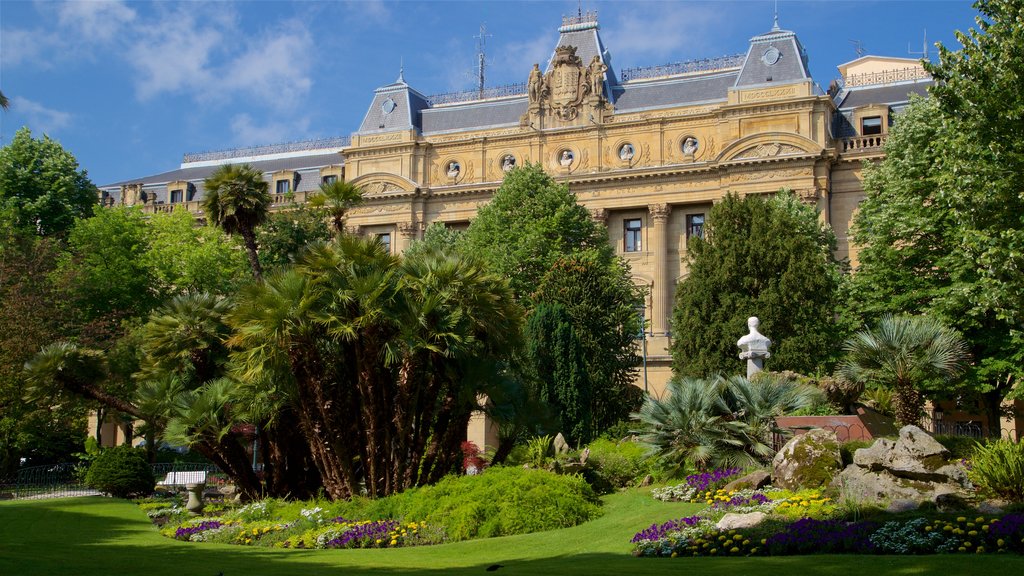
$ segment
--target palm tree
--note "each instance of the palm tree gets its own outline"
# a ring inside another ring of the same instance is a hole
[[[687,377],[671,379],[663,398],[649,397],[633,417],[642,427],[640,440],[667,465],[677,470],[689,464],[705,469],[719,466],[732,467],[758,466],[767,463],[774,454],[772,439],[774,434],[782,433],[775,423],[776,417],[812,405],[820,394],[816,389],[776,375],[764,375],[754,381],[738,376],[728,378],[718,377],[707,379]]]
[[[227,234],[240,234],[244,241],[253,273],[257,280],[262,280],[262,267],[258,260],[255,228],[266,220],[272,200],[268,190],[268,185],[260,171],[247,164],[238,165],[228,164],[220,167],[204,181],[205,195],[203,202],[203,209],[210,224],[220,226]]]
[[[221,297],[206,293],[188,293],[177,296],[152,314],[142,330],[142,344],[143,358],[141,375],[145,377],[157,377],[167,374],[189,373],[196,386],[217,376],[227,359],[227,349],[224,343],[231,332],[224,319],[230,308],[228,301]]]
[[[344,230],[344,217],[349,209],[362,203],[364,199],[362,188],[341,180],[335,180],[329,183],[325,183],[320,186],[319,193],[310,197],[307,203],[316,208],[325,209],[331,219],[333,229],[336,237],[340,236]]]
[[[840,366],[840,371],[843,376],[855,382],[874,383],[889,387],[893,390],[896,421],[902,425],[919,423],[923,402],[923,389],[927,384],[937,381],[952,382],[964,373],[970,357],[967,346],[960,336],[934,319],[924,316],[913,317],[884,315],[875,328],[858,332],[843,345],[847,356]]]
[[[8,98],[0,90],[0,109],[5,110],[9,110],[10,104]]]

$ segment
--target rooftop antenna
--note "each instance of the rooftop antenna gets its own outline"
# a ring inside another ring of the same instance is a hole
[[[774,5],[774,14],[772,31],[778,31],[781,29],[779,25],[778,14],[778,0],[775,0]]]
[[[928,30],[924,29],[924,35],[922,47],[922,51],[919,52],[910,50],[910,44],[908,41],[908,54],[913,55],[920,55],[923,60],[929,60],[929,50],[927,42],[927,31]]]
[[[485,87],[486,46],[486,38],[492,36],[486,33],[486,23],[480,24],[480,32],[478,36],[473,36],[478,40],[477,44],[478,54],[477,83],[478,95],[482,99]]]
[[[853,46],[858,58],[862,56],[866,53],[863,43],[859,40],[855,40],[851,39],[849,41]]]

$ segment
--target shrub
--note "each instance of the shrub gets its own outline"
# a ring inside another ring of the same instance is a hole
[[[599,439],[594,441],[589,445],[590,453],[588,461],[594,464],[600,475],[604,479],[614,487],[619,488],[630,485],[652,472],[652,460],[648,458],[646,449],[636,442],[628,441],[616,442],[604,439]]]
[[[420,519],[433,526],[441,526],[450,540],[521,534],[573,526],[597,517],[600,513],[599,501],[590,486],[579,475],[558,475],[547,471],[505,467],[494,467],[474,476],[450,476],[435,485],[410,490],[403,493],[371,502],[366,511],[369,518]]]
[[[966,459],[970,458],[979,444],[986,444],[988,439],[978,439],[967,436],[937,435],[933,437],[951,453],[951,458],[955,460]]]
[[[123,498],[133,495],[147,495],[153,492],[156,480],[142,450],[125,445],[103,450],[90,465],[86,478],[87,485],[110,495]]]
[[[1024,500],[1024,444],[1004,439],[1000,439],[985,445],[978,445],[971,457],[971,465],[968,476],[982,493],[1017,502]]]

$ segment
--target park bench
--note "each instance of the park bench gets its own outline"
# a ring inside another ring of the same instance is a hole
[[[169,472],[164,480],[159,481],[157,486],[185,486],[191,484],[205,484],[207,471],[180,471],[178,472]]]

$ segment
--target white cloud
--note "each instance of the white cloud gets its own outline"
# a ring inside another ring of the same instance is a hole
[[[57,110],[19,96],[14,96],[11,100],[11,111],[23,115],[28,121],[28,125],[33,129],[50,135],[70,125],[73,117],[70,113]]]
[[[346,17],[354,24],[365,26],[371,24],[378,26],[392,24],[392,13],[388,3],[383,0],[357,0],[345,3],[347,13]]]
[[[268,104],[281,108],[291,108],[307,95],[312,85],[311,72],[314,47],[311,34],[302,22],[294,20],[267,32],[248,46],[246,50],[225,64],[223,79],[224,87],[242,93],[256,96]]]
[[[58,24],[63,27],[77,30],[81,36],[100,40],[105,42],[110,40],[120,33],[124,26],[134,20],[136,16],[136,12],[122,2],[116,1],[79,0],[66,2],[59,5],[58,12]]]
[[[307,132],[310,124],[309,117],[300,118],[290,122],[278,120],[257,122],[247,113],[236,114],[231,120],[230,125],[237,146],[249,146],[288,141],[294,138],[293,135]]]
[[[558,38],[550,33],[546,32],[533,38],[522,41],[508,43],[506,48],[502,51],[501,58],[503,62],[503,68],[517,71],[521,79],[514,81],[521,82],[526,80],[534,63],[539,64],[541,71],[545,70],[555,48]]]
[[[48,59],[53,48],[60,44],[60,37],[57,33],[34,30],[4,29],[0,35],[0,63],[5,67],[14,67],[24,62],[36,66],[41,66]]]
[[[711,7],[699,7],[678,3],[629,3],[630,9],[601,29],[606,46],[612,50],[615,56],[627,56],[631,62],[647,62],[652,58],[677,58],[681,53],[685,57],[701,55],[707,55],[709,50],[720,50],[718,38],[723,36],[721,29],[727,18],[722,10]]]
[[[166,93],[185,93],[200,103],[222,103],[239,97],[252,99],[275,108],[292,108],[307,95],[312,85],[311,73],[314,47],[312,36],[305,24],[298,20],[290,20],[264,32],[254,39],[238,41],[248,36],[247,31],[239,29],[233,13],[223,10],[198,10],[191,3],[163,13],[159,20],[147,23],[127,56],[128,61],[140,72],[136,81],[136,93],[140,99],[147,100]]]

